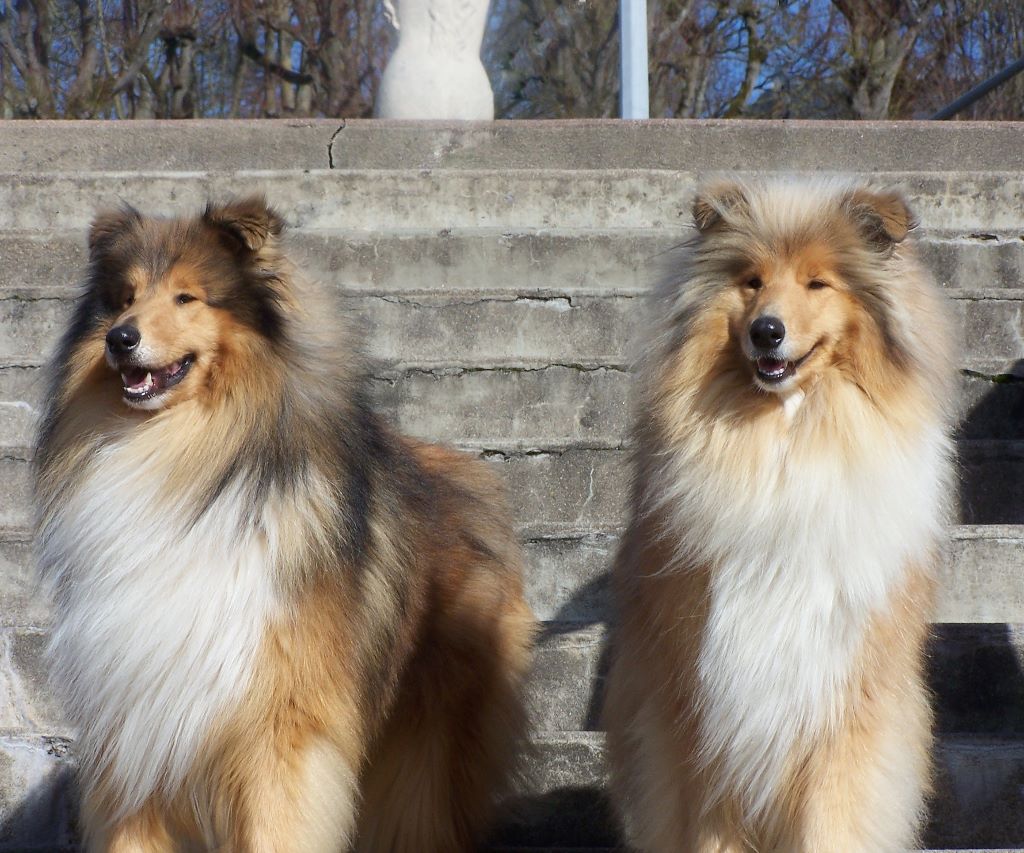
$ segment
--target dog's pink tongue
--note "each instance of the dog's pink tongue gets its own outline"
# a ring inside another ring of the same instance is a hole
[[[139,368],[130,368],[122,372],[122,377],[124,384],[128,387],[138,386],[145,382],[147,371]]]
[[[765,373],[774,373],[779,372],[785,369],[786,362],[781,359],[766,357],[758,357],[757,361],[758,369]]]

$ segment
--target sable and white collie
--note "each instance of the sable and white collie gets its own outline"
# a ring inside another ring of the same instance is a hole
[[[302,276],[282,252],[282,221],[260,198],[209,207],[195,219],[155,219],[128,209],[99,216],[91,226],[88,279],[53,364],[53,385],[37,446],[38,553],[57,605],[51,659],[78,737],[83,827],[90,850],[124,853],[190,850],[443,853],[472,850],[512,772],[525,721],[522,691],[535,622],[523,598],[520,555],[501,490],[483,463],[453,451],[399,437],[382,424],[368,407],[365,371],[335,313],[309,304]]]
[[[646,853],[879,853],[906,849],[914,842],[929,774],[930,712],[922,665],[951,480],[950,421],[955,378],[951,322],[941,295],[905,240],[914,221],[900,194],[832,181],[720,182],[701,191],[693,207],[696,231],[659,298],[662,326],[648,356],[635,435],[633,515],[614,566],[617,621],[605,711],[615,792],[630,842]]]

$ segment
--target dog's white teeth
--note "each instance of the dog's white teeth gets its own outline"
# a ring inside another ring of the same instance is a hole
[[[153,382],[152,376],[151,372],[147,372],[144,382],[144,386],[148,387],[152,386]]]

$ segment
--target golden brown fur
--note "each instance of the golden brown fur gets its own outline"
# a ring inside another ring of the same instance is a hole
[[[931,720],[922,668],[950,470],[949,416],[954,343],[943,302],[904,239],[913,221],[900,195],[833,182],[722,183],[703,190],[693,208],[698,232],[660,298],[664,321],[644,374],[636,434],[634,512],[614,567],[614,590],[618,613],[605,710],[615,794],[631,843],[644,852],[876,853],[913,845],[927,783]],[[768,357],[752,343],[753,322],[763,316],[785,320],[784,353]]]
[[[450,450],[398,437],[379,421],[367,404],[363,366],[337,317],[319,307],[279,244],[280,220],[259,198],[209,208],[199,219],[157,220],[127,210],[100,216],[92,226],[89,278],[53,366],[54,386],[36,450],[40,559],[57,601],[53,660],[80,735],[83,826],[90,850],[132,853],[212,849],[247,851],[441,853],[472,850],[513,773],[525,726],[522,690],[535,624],[522,592],[521,559],[501,490],[483,463]],[[128,355],[112,354],[107,332],[127,325],[139,329],[142,343]]]

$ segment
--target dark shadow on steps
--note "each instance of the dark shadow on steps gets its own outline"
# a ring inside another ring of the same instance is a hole
[[[600,625],[606,625],[610,606],[608,588],[609,580],[608,573],[604,573],[578,589],[574,595],[560,607],[552,619],[546,623],[541,633],[540,640]],[[588,701],[585,730],[590,731],[599,730],[604,681],[611,660],[607,639],[602,645],[596,677],[593,682]],[[580,618],[581,614],[591,614],[584,618]]]
[[[1024,627],[1001,624],[948,624],[937,626],[931,646],[928,677],[934,695],[937,741],[934,763],[936,774],[925,837],[928,847],[955,849],[1024,847],[1024,674],[1021,663],[1024,658]]]
[[[1005,373],[986,374],[974,371],[964,371],[961,384],[965,408],[957,430],[960,464],[959,519],[966,524],[1024,524],[1024,360],[1019,360]]]
[[[934,695],[938,744],[935,757],[936,781],[925,838],[930,846],[952,848],[1024,846],[1024,657],[1024,626],[1000,624],[937,625],[931,648],[929,679]],[[966,370],[961,380],[962,416],[957,430],[960,464],[959,521],[966,524],[1024,524],[1024,360],[1019,360],[1006,373],[986,374]]]
[[[65,766],[57,769],[14,802],[19,793],[0,791],[0,853],[70,853],[78,849],[76,840],[72,770]],[[0,772],[5,778],[16,780],[19,776],[8,753],[0,756]],[[13,766],[5,767],[9,763]]]
[[[527,792],[508,800],[504,805],[497,829],[487,850],[593,850],[610,851],[621,850],[616,821],[604,787],[598,784],[571,785],[573,775],[590,780],[603,769],[593,767],[591,755],[581,750],[578,767],[573,766],[574,754],[570,751],[561,757],[564,764],[553,771],[546,769],[545,775],[557,774],[558,778],[531,778],[526,783]],[[608,608],[608,573],[603,573],[578,589],[542,628],[541,641],[606,624]],[[599,662],[587,689],[583,731],[599,731],[603,687],[609,661],[608,642],[603,640],[599,654]],[[581,671],[578,678],[583,679],[587,676]]]
[[[499,828],[484,850],[513,849],[557,849],[618,850],[618,840],[614,817],[603,790],[591,787],[554,789],[537,795],[516,797],[506,802]]]

